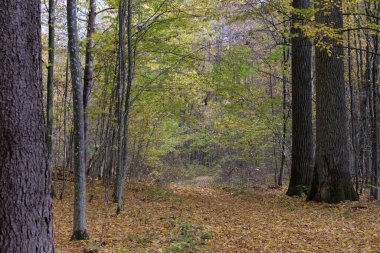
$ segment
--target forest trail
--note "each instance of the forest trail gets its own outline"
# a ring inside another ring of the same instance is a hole
[[[93,202],[88,205],[88,229],[91,241],[70,242],[72,211],[72,195],[67,195],[63,201],[55,200],[53,204],[56,248],[60,253],[99,252],[242,252],[380,252],[380,205],[375,203],[358,202],[333,205],[307,202],[303,200],[286,197],[283,191],[262,191],[225,187],[213,188],[182,184],[175,184],[168,188],[135,184],[128,185],[125,196],[125,208],[119,216],[115,216],[116,204],[104,202],[104,190],[99,182],[95,189],[96,194]]]
[[[214,181],[214,177],[210,176],[200,176],[192,179],[186,180],[182,180],[176,183],[176,185],[191,185],[201,187],[209,187],[211,186],[213,181]]]

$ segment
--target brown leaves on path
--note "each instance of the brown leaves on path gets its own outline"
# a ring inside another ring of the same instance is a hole
[[[72,228],[72,194],[68,195],[63,201],[55,200],[53,204],[56,248],[61,253],[93,252],[238,252],[380,252],[380,205],[376,203],[345,203],[338,205],[332,205],[309,202],[284,196],[284,192],[276,191],[270,192],[229,188],[203,188],[191,186],[175,185],[168,188],[149,186],[141,184],[130,184],[127,188],[124,201],[125,208],[120,215],[115,216],[116,204],[104,202],[104,190],[100,184],[96,185],[94,201],[87,206],[88,228],[91,240],[82,242],[69,242]]]

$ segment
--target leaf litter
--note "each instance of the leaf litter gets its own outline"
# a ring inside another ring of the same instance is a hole
[[[172,185],[168,187],[154,186],[141,183],[131,183],[125,188],[124,209],[119,216],[115,214],[116,204],[104,200],[104,189],[99,181],[95,186],[93,202],[87,204],[87,226],[91,240],[75,242],[70,241],[72,229],[72,210],[73,196],[70,190],[63,200],[53,200],[53,207],[56,252],[65,253],[88,252],[86,253],[153,252],[224,252],[228,253],[243,252],[380,252],[380,204],[366,201],[356,202],[347,202],[337,205],[309,202],[299,198],[288,198],[282,190],[237,189],[229,187],[198,187],[191,185]]]

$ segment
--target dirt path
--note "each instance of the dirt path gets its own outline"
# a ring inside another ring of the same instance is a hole
[[[212,176],[200,176],[193,179],[187,180],[183,180],[176,183],[178,185],[191,185],[201,187],[209,187],[211,186],[214,179]]]

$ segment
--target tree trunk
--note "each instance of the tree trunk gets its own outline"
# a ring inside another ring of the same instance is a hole
[[[371,184],[371,189],[370,193],[373,200],[378,200],[378,129],[377,125],[378,121],[378,115],[377,117],[378,109],[377,105],[378,97],[377,89],[378,75],[378,70],[379,58],[377,54],[379,46],[379,38],[378,34],[373,35],[374,45],[374,52],[372,66],[372,120],[371,125],[372,129],[372,161]],[[375,10],[379,14],[378,7],[378,3],[374,2]],[[379,25],[379,18],[376,18],[376,25]]]
[[[65,192],[66,190],[67,179],[66,178],[66,172],[68,165],[68,154],[67,127],[67,99],[68,95],[69,75],[69,60],[68,51],[66,55],[65,77],[64,97],[64,101],[63,105],[64,109],[63,124],[64,134],[63,132],[64,138],[64,145],[63,150],[64,154],[63,165],[63,177],[61,191],[59,199],[62,200]]]
[[[312,79],[311,74],[312,64],[311,60],[312,54],[312,46],[311,41],[307,38],[302,30],[294,27],[297,24],[304,21],[304,17],[299,14],[294,14],[291,32],[293,34],[292,39],[292,57],[291,61],[292,69],[292,154],[291,175],[288,190],[286,194],[289,196],[301,196],[306,193],[310,187],[312,179],[313,153],[313,137],[312,114]],[[293,7],[300,10],[310,8],[310,4],[309,0],[293,0]]]
[[[125,87],[125,69],[126,65],[125,58],[125,28],[126,10],[127,0],[120,0],[119,11],[119,50],[118,54],[119,62],[118,89],[117,118],[117,127],[118,131],[117,142],[118,151],[117,160],[116,181],[115,183],[114,192],[115,202],[120,203],[122,198],[122,193],[123,171],[124,168],[123,163],[123,142],[122,138],[123,136],[123,110]],[[118,206],[118,212],[120,211]]]
[[[125,103],[124,127],[123,140],[123,167],[122,176],[119,195],[118,196],[118,200],[117,213],[121,212],[122,206],[122,201],[123,191],[125,183],[126,177],[126,172],[128,165],[128,146],[129,134],[128,136],[129,122],[130,101],[133,75],[133,56],[132,33],[132,0],[128,0],[128,5],[127,10],[128,14],[127,19],[127,26],[128,48],[128,62],[127,83],[127,87]]]
[[[281,164],[279,174],[278,182],[277,182],[279,186],[282,186],[283,184],[284,173],[286,161],[286,148],[287,128],[289,116],[290,112],[288,106],[288,90],[289,92],[288,85],[288,79],[287,75],[288,69],[289,54],[290,52],[288,48],[286,46],[288,43],[288,38],[284,37],[283,60],[283,72],[282,76],[283,82],[283,109],[282,107],[283,113],[282,131],[281,154]]]
[[[55,42],[54,44],[55,36],[55,27],[54,29],[55,21],[55,0],[49,0],[49,18],[48,22],[49,26],[49,34],[48,65],[47,70],[48,68],[47,87],[47,131],[48,165],[51,175],[53,170],[52,166],[52,162],[53,144],[52,140],[53,120],[54,116],[53,115],[53,93],[54,71],[54,60]],[[56,196],[56,192],[53,184],[51,184],[52,188],[51,189],[51,194],[54,199]]]
[[[312,187],[308,199],[310,200],[334,203],[346,200],[357,200],[358,196],[354,189],[351,179],[349,164],[348,139],[345,92],[343,50],[341,43],[334,39],[322,35],[321,43],[316,50],[316,119],[317,123],[316,144],[316,162]],[[342,4],[341,0],[332,2],[327,0],[323,0],[317,5],[325,7],[317,12],[316,17],[316,22],[320,24],[332,27],[339,33],[339,29],[343,28]],[[325,47],[331,45],[329,49]]]
[[[351,115],[350,119],[351,125],[351,143],[352,147],[353,161],[355,176],[355,189],[358,194],[359,184],[359,175],[358,165],[357,138],[357,134],[356,121],[357,123],[356,114],[356,109],[354,92],[353,75],[353,61],[352,63],[353,58],[351,48],[351,33],[349,30],[347,38],[348,52],[348,80],[350,92],[350,109]]]
[[[92,52],[94,45],[93,34],[95,31],[96,9],[96,0],[90,0],[89,5],[89,12],[87,29],[86,42],[86,48],[85,65],[84,76],[83,97],[84,119],[84,140],[85,138],[84,156],[85,164],[87,164],[88,135],[89,122],[88,107],[89,109],[91,91],[93,84],[93,52]]]
[[[73,108],[74,130],[74,188],[75,186],[74,195],[74,219],[72,240],[85,240],[89,239],[86,229],[86,176],[84,156],[84,128],[83,105],[83,95],[79,47],[77,25],[77,4],[76,0],[67,0],[67,19],[69,43],[70,62],[72,83],[73,97]]]
[[[3,0],[0,6],[0,22],[1,26],[0,45],[0,58],[3,62],[0,66],[0,185],[0,252],[54,253],[52,211],[50,192],[51,190],[50,172],[48,168],[46,137],[46,127],[44,122],[43,103],[43,89],[42,76],[40,4],[39,0],[24,1],[18,0]]]

